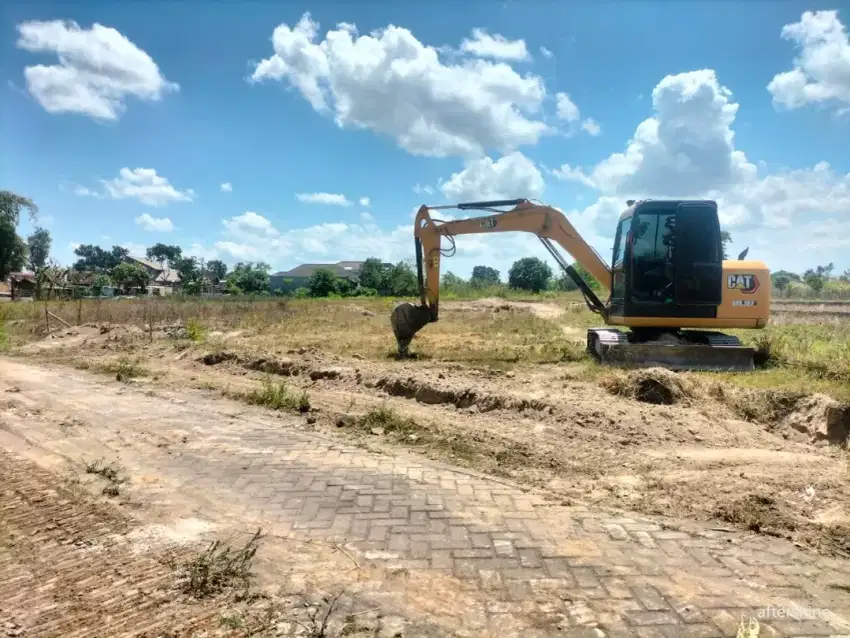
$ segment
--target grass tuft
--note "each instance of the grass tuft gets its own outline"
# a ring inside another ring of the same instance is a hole
[[[104,458],[96,461],[86,464],[85,469],[86,473],[99,476],[108,482],[102,489],[102,494],[112,497],[120,495],[120,486],[130,480],[122,473],[122,469],[115,463],[105,463]]]
[[[181,565],[171,565],[179,570],[179,587],[182,592],[189,594],[196,598],[206,598],[230,590],[236,590],[239,595],[247,595],[252,583],[253,575],[253,560],[258,549],[262,530],[260,528],[243,547],[236,550],[218,540],[214,541],[204,552]]]
[[[115,360],[97,364],[94,366],[96,370],[104,373],[114,375],[118,381],[128,380],[133,378],[146,377],[150,375],[150,371],[137,361],[126,356],[122,356]]]
[[[305,413],[310,410],[311,406],[308,393],[304,391],[299,392],[291,390],[284,381],[276,381],[269,379],[264,379],[261,388],[251,390],[243,394],[241,398],[252,405],[261,405],[274,410],[284,410]]]
[[[190,317],[185,324],[186,332],[190,340],[196,343],[200,343],[204,341],[207,333],[207,330],[203,323],[196,317]]]

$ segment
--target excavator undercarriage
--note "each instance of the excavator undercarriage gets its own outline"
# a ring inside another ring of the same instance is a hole
[[[659,331],[632,330],[627,333],[614,328],[593,328],[587,330],[587,351],[599,364],[628,367],[664,367],[672,370],[733,371],[749,371],[754,369],[755,349],[744,346],[737,337],[714,331],[667,330]]]

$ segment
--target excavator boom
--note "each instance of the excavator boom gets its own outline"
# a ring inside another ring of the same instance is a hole
[[[420,206],[416,216],[414,230],[421,305],[402,303],[394,309],[391,320],[400,355],[405,356],[415,334],[428,323],[439,319],[440,257],[454,254],[456,236],[505,232],[527,232],[535,234],[582,293],[589,309],[600,316],[605,324],[632,325],[621,316],[612,317],[608,300],[603,302],[559,252],[555,244],[564,249],[601,284],[610,290],[614,276],[610,267],[581,236],[561,211],[544,204],[537,204],[525,199],[478,202],[441,206]],[[587,344],[589,353],[599,361],[616,365],[660,365],[676,369],[752,369],[752,350],[742,347],[737,338],[713,332],[682,333],[676,328],[659,323],[655,326],[633,328],[629,334],[610,327],[588,329]],[[445,209],[485,211],[487,215],[457,220],[443,221],[432,217],[431,212]],[[449,245],[447,250],[443,243],[444,237]],[[506,211],[498,207],[512,207]]]

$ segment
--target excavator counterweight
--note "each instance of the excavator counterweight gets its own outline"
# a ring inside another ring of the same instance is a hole
[[[592,328],[587,331],[587,352],[602,365],[637,367],[658,366],[680,370],[748,371],[755,367],[755,349],[744,346],[736,336],[717,332],[716,328],[757,329],[767,326],[770,307],[770,272],[761,261],[744,261],[745,250],[737,261],[725,260],[716,203],[709,200],[648,200],[630,202],[617,223],[611,267],[587,244],[561,211],[547,205],[516,199],[419,208],[414,227],[420,305],[403,302],[392,311],[391,322],[401,356],[407,356],[412,339],[420,329],[439,318],[440,258],[453,255],[456,235],[519,231],[533,233],[580,290],[589,309],[600,316],[606,327]],[[604,302],[557,250],[555,243],[566,251],[609,292]],[[431,210],[448,209],[488,211],[486,216],[444,222],[431,218]],[[447,256],[441,243],[444,237],[451,244]]]

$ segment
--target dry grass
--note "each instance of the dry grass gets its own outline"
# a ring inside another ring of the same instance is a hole
[[[195,299],[165,298],[157,299],[50,302],[50,311],[71,324],[99,322],[136,325],[146,331],[182,325],[188,342],[217,344],[216,331],[243,330],[249,335],[240,345],[261,354],[299,348],[316,348],[328,353],[387,361],[397,352],[388,317],[398,300],[386,298],[358,298],[331,300],[238,299]],[[501,368],[533,363],[572,363],[576,374],[589,380],[605,373],[589,363],[582,341],[587,327],[601,324],[599,317],[576,305],[558,316],[543,316],[505,304],[499,311],[472,302],[458,302],[459,306],[444,305],[438,322],[426,326],[417,336],[411,349],[422,359],[447,362],[459,362]],[[713,374],[713,378],[744,387],[825,393],[844,400],[850,399],[850,322],[843,318],[812,313],[804,315],[778,312],[767,329],[759,331],[729,331],[749,343],[770,351],[768,366],[753,373]],[[0,343],[15,344],[44,334],[44,303],[5,304],[0,321],[7,332],[0,334]],[[517,299],[533,299],[566,309],[577,300],[573,293],[554,296],[517,295]],[[115,370],[126,377],[134,376],[131,370]],[[276,396],[273,390],[263,390],[270,401]]]
[[[183,592],[198,598],[205,598],[231,590],[244,597],[252,586],[253,573],[253,562],[261,537],[261,530],[258,530],[242,548],[235,549],[216,540],[201,554],[181,565],[173,564],[172,567],[178,570],[179,587]]]

